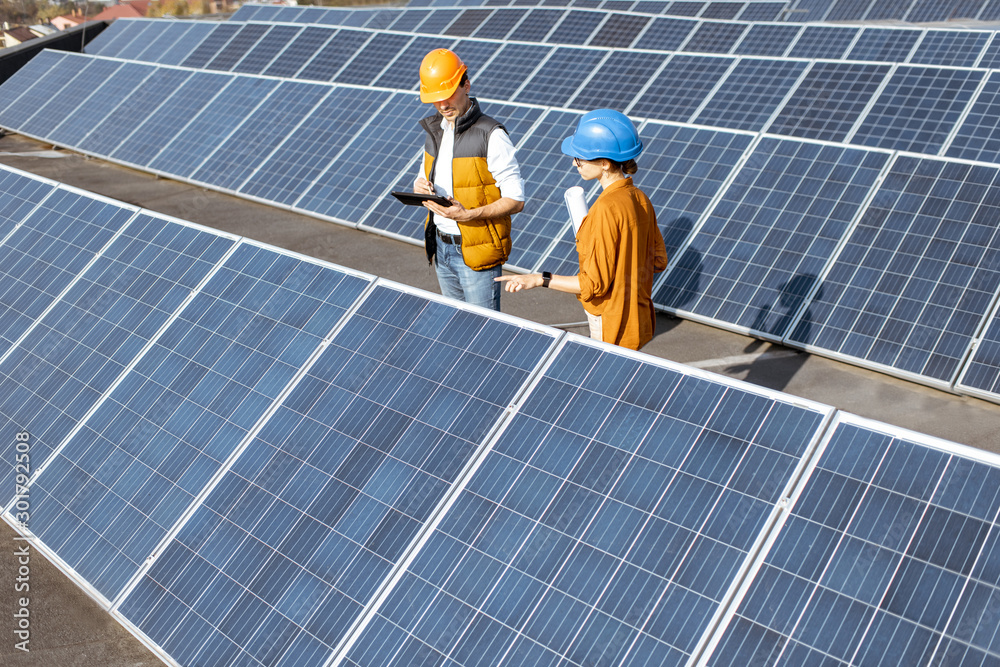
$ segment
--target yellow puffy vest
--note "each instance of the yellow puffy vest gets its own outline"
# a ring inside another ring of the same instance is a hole
[[[452,165],[454,198],[469,210],[500,200],[502,194],[487,166],[487,147],[490,133],[496,129],[507,131],[499,122],[483,114],[476,99],[470,97],[471,107],[457,120]],[[509,215],[498,218],[457,223],[461,232],[463,260],[471,269],[480,270],[491,268],[505,262],[511,250],[511,219]],[[425,178],[433,182],[434,166],[443,133],[440,114],[436,114],[420,121],[428,136],[425,142]],[[432,217],[429,213],[425,225],[425,249],[430,262],[435,255],[437,238]]]

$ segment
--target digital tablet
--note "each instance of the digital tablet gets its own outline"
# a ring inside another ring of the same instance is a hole
[[[419,206],[425,201],[432,201],[446,207],[451,206],[451,201],[446,197],[437,195],[409,192],[394,191],[390,193],[401,202],[406,205]]]

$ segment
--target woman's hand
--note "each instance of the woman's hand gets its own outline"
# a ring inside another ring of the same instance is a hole
[[[506,275],[495,278],[495,281],[505,283],[504,288],[506,292],[516,292],[542,286],[543,280],[541,274],[528,274],[526,275]]]

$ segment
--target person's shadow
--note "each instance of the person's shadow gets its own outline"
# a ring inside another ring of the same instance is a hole
[[[678,217],[661,229],[667,253],[669,274],[654,295],[654,302],[659,305],[679,309],[694,300],[698,293],[702,272],[702,255],[692,244],[680,256],[676,256],[677,251],[687,240],[693,230],[693,221],[687,217]]]
[[[771,334],[777,338],[783,338],[817,281],[817,276],[810,274],[799,274],[786,281],[780,288],[776,309],[770,304],[765,304],[760,307],[751,326],[751,330]],[[746,372],[745,381],[777,390],[783,390],[808,359],[809,354],[773,343],[768,351],[774,350],[775,354],[765,353],[749,364],[738,364],[726,368],[727,373],[735,374]],[[810,335],[812,314],[807,306],[796,327],[796,339],[807,341]],[[755,340],[744,348],[745,353],[755,352],[766,343],[762,340]],[[822,298],[822,284],[813,297],[813,301]]]

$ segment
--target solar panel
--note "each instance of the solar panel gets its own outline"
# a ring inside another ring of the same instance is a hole
[[[616,47],[628,47],[651,21],[649,17],[631,14],[613,13],[607,19],[597,30],[588,43],[591,46]]]
[[[469,9],[462,12],[459,16],[444,32],[444,34],[460,37],[467,37],[477,30],[484,21],[492,14],[493,10],[489,9]]]
[[[716,1],[707,3],[704,9],[699,15],[700,18],[731,20],[735,18],[744,9],[744,2],[720,2]]]
[[[56,118],[45,129],[44,134],[49,140],[60,145],[71,146],[79,146],[84,138],[105,120],[128,97],[143,84],[156,68],[146,65],[126,62],[120,69],[102,82],[97,79],[90,95],[60,124]],[[120,138],[121,126],[117,126],[116,130]]]
[[[450,38],[422,37],[418,36],[413,39],[385,69],[381,75],[375,81],[373,85],[383,87],[405,90],[415,90],[419,84],[419,68],[424,56],[433,50],[443,48],[451,48],[454,44],[454,40]]]
[[[507,100],[535,71],[543,59],[556,47],[524,44],[505,44],[485,68],[480,71],[474,80],[473,94],[485,98]]]
[[[655,74],[667,58],[667,54],[648,53],[637,59],[634,51],[614,50],[599,66],[577,94],[566,103],[576,109],[589,110],[600,108],[627,109],[643,88],[653,79]]]
[[[89,97],[122,66],[121,62],[98,59],[91,59],[85,56],[73,56],[85,61],[85,65],[76,73],[74,77],[58,90],[57,94],[39,106],[35,114],[16,129],[21,132],[29,135],[42,136],[47,134],[77,110],[85,100]],[[22,102],[28,95],[24,95],[18,102]],[[92,121],[98,122],[97,118]]]
[[[526,17],[508,37],[508,39],[533,42],[542,42],[552,28],[562,17],[564,13],[562,10],[532,9]]]
[[[834,5],[825,17],[825,21],[852,20],[862,20],[867,13],[869,8],[875,0],[835,0]]]
[[[900,66],[893,74],[850,139],[852,143],[933,154],[939,151],[968,105],[984,75],[983,71],[944,69],[910,66]]]
[[[956,5],[961,3],[944,2],[941,0],[915,0],[910,8],[905,20],[912,23],[933,22],[945,21],[951,18]]]
[[[977,64],[978,67],[993,69],[1000,67],[1000,42],[994,37],[986,47],[983,52],[980,60]]]
[[[260,40],[231,70],[238,73],[257,74],[263,72],[286,47],[295,40],[303,29],[297,26],[272,26]]]
[[[800,61],[764,60],[752,58],[745,58],[740,60],[703,106],[693,122],[735,129],[761,131],[783,102],[790,91],[808,67],[808,63]]]
[[[240,188],[240,193],[284,205],[291,205],[306,192],[362,127],[376,115],[391,96],[389,92],[340,87],[336,87],[320,102],[312,112],[255,171]]]
[[[800,26],[776,24],[757,24],[749,27],[741,41],[732,49],[732,53],[742,55],[772,56],[779,57],[785,53],[803,30]]]
[[[433,12],[422,22],[413,31],[433,35],[444,34],[447,28],[460,14],[462,10],[454,10],[440,9]]]
[[[415,145],[412,153],[399,147],[411,145],[409,139],[418,120],[426,114],[426,110],[419,104],[417,94],[395,93],[377,114],[337,157],[336,164],[327,165],[329,169],[321,173],[314,185],[295,202],[295,207],[334,218],[350,225],[355,225],[396,180],[401,172],[418,152]]]
[[[31,61],[40,60],[37,68],[29,64],[17,72],[23,76],[16,75],[4,84],[5,90],[8,82],[15,91],[21,91],[20,95],[9,103],[0,113],[0,125],[8,129],[19,130],[45,105],[52,100],[63,87],[73,81],[91,61],[86,58],[60,54],[60,58],[44,52]],[[25,79],[36,74],[41,77],[32,82]]]
[[[279,84],[278,80],[246,77],[236,77],[194,117],[172,141],[167,142],[152,161],[147,164],[148,168],[179,176],[192,176],[203,161],[211,157],[241,121],[261,105]]]
[[[609,53],[603,50],[563,47],[559,47],[551,55],[521,87],[514,98],[515,101],[557,107],[563,106],[576,92],[598,64],[602,62]]]
[[[706,4],[702,2],[674,1],[666,8],[663,13],[676,16],[698,16],[703,10]]]
[[[243,26],[230,23],[222,23],[216,25],[214,30],[208,34],[195,50],[181,63],[184,67],[202,68],[218,54],[235,34],[240,31]]]
[[[808,312],[793,330],[789,340],[875,365],[880,369],[930,384],[952,383],[1000,284],[997,231],[993,201],[997,194],[997,168],[902,155],[895,161],[866,211],[821,281],[822,292],[810,302]]]
[[[235,22],[242,22],[254,20],[254,18],[258,11],[266,8],[262,5],[248,4],[244,4],[232,14],[229,20]]]
[[[278,145],[282,144],[289,135],[330,91],[328,86],[304,82],[284,81],[262,104],[238,122],[239,126],[227,140],[215,149],[191,176],[195,180],[229,190],[237,190]]]
[[[546,39],[549,42],[563,44],[584,44],[588,42],[592,33],[605,20],[606,15],[601,12],[570,10],[562,19]]]
[[[988,21],[1000,19],[1000,3],[995,0],[987,0],[984,4],[979,14],[976,18],[983,21]]]
[[[377,76],[414,38],[408,35],[404,35],[385,33],[375,33],[367,43],[349,60],[333,79],[335,82],[364,85],[370,84]],[[419,62],[415,64],[415,69],[419,70]],[[333,41],[339,41],[339,34]]]
[[[666,65],[632,106],[628,112],[641,117],[682,122],[687,121],[709,95],[716,85],[726,74],[735,61],[734,58],[686,55],[674,55]]]
[[[37,84],[41,83],[42,87],[48,89],[50,77],[62,78],[63,82],[71,78],[64,75],[59,75],[61,68],[56,66],[66,58],[65,53],[49,50],[43,50],[3,82],[4,97],[0,102],[0,125],[10,128],[16,127],[16,118],[26,119],[30,105],[23,105],[20,114],[7,114],[8,108],[13,107],[19,98]],[[37,99],[44,99],[39,95]]]
[[[374,230],[423,245],[424,232],[427,210],[421,207],[404,206],[391,196],[384,196],[373,203],[370,212],[359,219],[359,228]],[[534,107],[517,106],[491,102],[483,104],[483,111],[503,124],[515,146],[521,144],[524,137],[543,113],[541,109]],[[409,127],[401,127],[402,132],[399,140],[406,148],[403,152],[412,157],[414,161],[405,167],[392,185],[389,191],[411,191],[421,165],[420,158],[426,135],[418,125],[414,124]],[[536,216],[532,214],[524,221],[515,217],[514,229],[523,225],[534,226]],[[527,165],[519,147],[517,157],[523,179]],[[423,115],[429,116],[434,113],[433,107],[427,106]],[[517,253],[516,248],[512,252],[512,259]]]
[[[762,21],[777,21],[794,20],[786,17],[795,16],[786,13],[787,4],[784,2],[748,2],[743,10],[737,18],[740,20],[753,22]]]
[[[993,627],[986,616],[998,585],[995,569],[998,466],[995,460],[921,435],[842,415],[802,488],[797,491],[774,545],[768,550],[709,661],[712,665],[805,664],[989,664],[996,659],[992,644]]]
[[[101,254],[45,316],[37,321],[20,343],[8,351],[0,363],[0,423],[15,431],[28,431],[31,435],[33,471],[43,467],[51,454],[83,419],[128,367],[233,244],[235,239],[141,213]],[[14,460],[14,442],[6,446],[9,462]]]
[[[157,62],[170,49],[182,41],[188,43],[186,36],[193,27],[194,23],[184,22],[171,22],[164,26],[160,26],[157,36],[146,40],[146,47],[134,55],[132,59],[148,62]],[[197,45],[191,43],[190,51]]]
[[[669,265],[680,270],[694,271],[699,260],[692,253],[676,254],[680,247],[685,244],[697,223],[726,183],[735,167],[743,158],[753,139],[752,134],[649,122],[641,127],[640,136],[646,149],[638,159],[639,171],[633,178],[634,182],[651,199],[666,247]],[[573,229],[569,226],[539,267],[559,275],[575,275],[579,270]]]
[[[735,44],[740,40],[747,28],[745,24],[725,22],[702,22],[683,46],[685,51],[714,53],[729,53]]]
[[[398,31],[411,32],[415,31],[416,27],[426,20],[431,13],[431,10],[403,10],[399,15],[387,28]]]
[[[179,65],[188,58],[213,31],[215,27],[206,23],[195,22],[181,38],[171,47],[164,50],[160,56],[155,59],[156,63],[167,65]]]
[[[746,329],[774,340],[781,339],[816,285],[819,277],[869,196],[889,158],[889,154],[844,147],[773,138],[762,139],[683,252],[687,261],[674,266],[653,292],[657,304]]]
[[[887,65],[825,63],[817,61],[811,68],[768,129],[770,132],[808,138],[832,141],[844,141],[871,98],[879,88],[890,70]]]
[[[122,46],[113,56],[123,59],[137,59],[148,48],[149,44],[162,34],[165,27],[163,24],[157,21],[143,21],[137,30],[132,30],[135,35],[131,42]],[[103,55],[111,56],[111,53]]]
[[[797,58],[818,58],[841,59],[859,34],[859,28],[809,25],[805,27],[800,36],[788,53],[788,57]]]
[[[873,2],[867,13],[863,18],[869,21],[873,21],[891,19],[900,19],[905,16],[913,0],[880,0],[880,2]]]
[[[939,65],[944,66],[967,67],[975,66],[984,47],[992,35],[987,32],[928,30],[909,59],[910,63]]]
[[[497,9],[490,17],[483,22],[473,34],[473,36],[479,39],[502,39],[526,16],[526,11],[522,9]]]
[[[551,342],[553,336],[387,287],[378,287],[344,326],[309,371],[121,606],[121,613],[182,663],[222,663],[252,659],[263,664],[323,664],[429,519],[442,497],[522,388]],[[191,577],[205,583],[202,591],[191,590]]]
[[[921,31],[908,29],[863,28],[859,37],[847,56],[848,60],[867,60],[887,62],[905,62],[921,35]]]
[[[821,410],[792,404],[574,339],[567,342],[532,392],[549,399],[525,403],[486,454],[483,461],[346,655],[346,665],[483,664],[484,660],[529,665],[649,664],[684,665],[754,545],[755,538],[823,418]]]
[[[114,600],[277,398],[366,285],[367,280],[243,242],[215,273],[32,483],[32,531],[107,601]]]
[[[83,47],[86,54],[101,55],[108,55],[104,53],[116,53],[133,38],[134,34],[133,30],[139,30],[139,23],[126,19],[114,21]]]
[[[6,166],[0,164],[0,239],[5,239],[53,190],[56,184],[17,172]]]
[[[946,156],[989,162],[1000,162],[1000,138],[996,132],[997,123],[1000,119],[1000,76],[991,74],[971,107],[967,116],[963,119],[946,151]]]
[[[655,18],[649,24],[647,28],[633,45],[633,48],[672,51],[678,51],[698,24],[694,21],[672,18]]]
[[[306,63],[325,51],[324,46],[337,34],[337,30],[315,27],[307,27],[275,58],[263,73],[268,76],[287,77],[293,77],[301,70]],[[301,78],[320,78],[327,81],[333,75],[328,68],[329,77],[314,77],[304,76]],[[317,60],[317,66],[325,61]],[[332,68],[332,63],[324,67]],[[351,33],[360,36],[360,33]]]
[[[147,116],[111,153],[111,158],[137,165],[148,165],[167,143],[174,137],[180,134],[184,127],[222,90],[235,78],[230,75],[206,72],[194,72],[175,91],[164,91],[172,94],[157,108],[157,113]]]
[[[474,90],[478,92],[480,79],[478,75],[480,71],[504,45],[498,42],[488,42],[477,39],[467,39],[456,42],[453,49],[461,58],[463,62],[467,67],[467,71],[474,86]]]
[[[0,258],[3,262],[0,272],[0,355],[5,354],[48,309],[135,214],[135,209],[127,208],[65,190],[56,190],[37,206],[6,239],[0,250]]]

